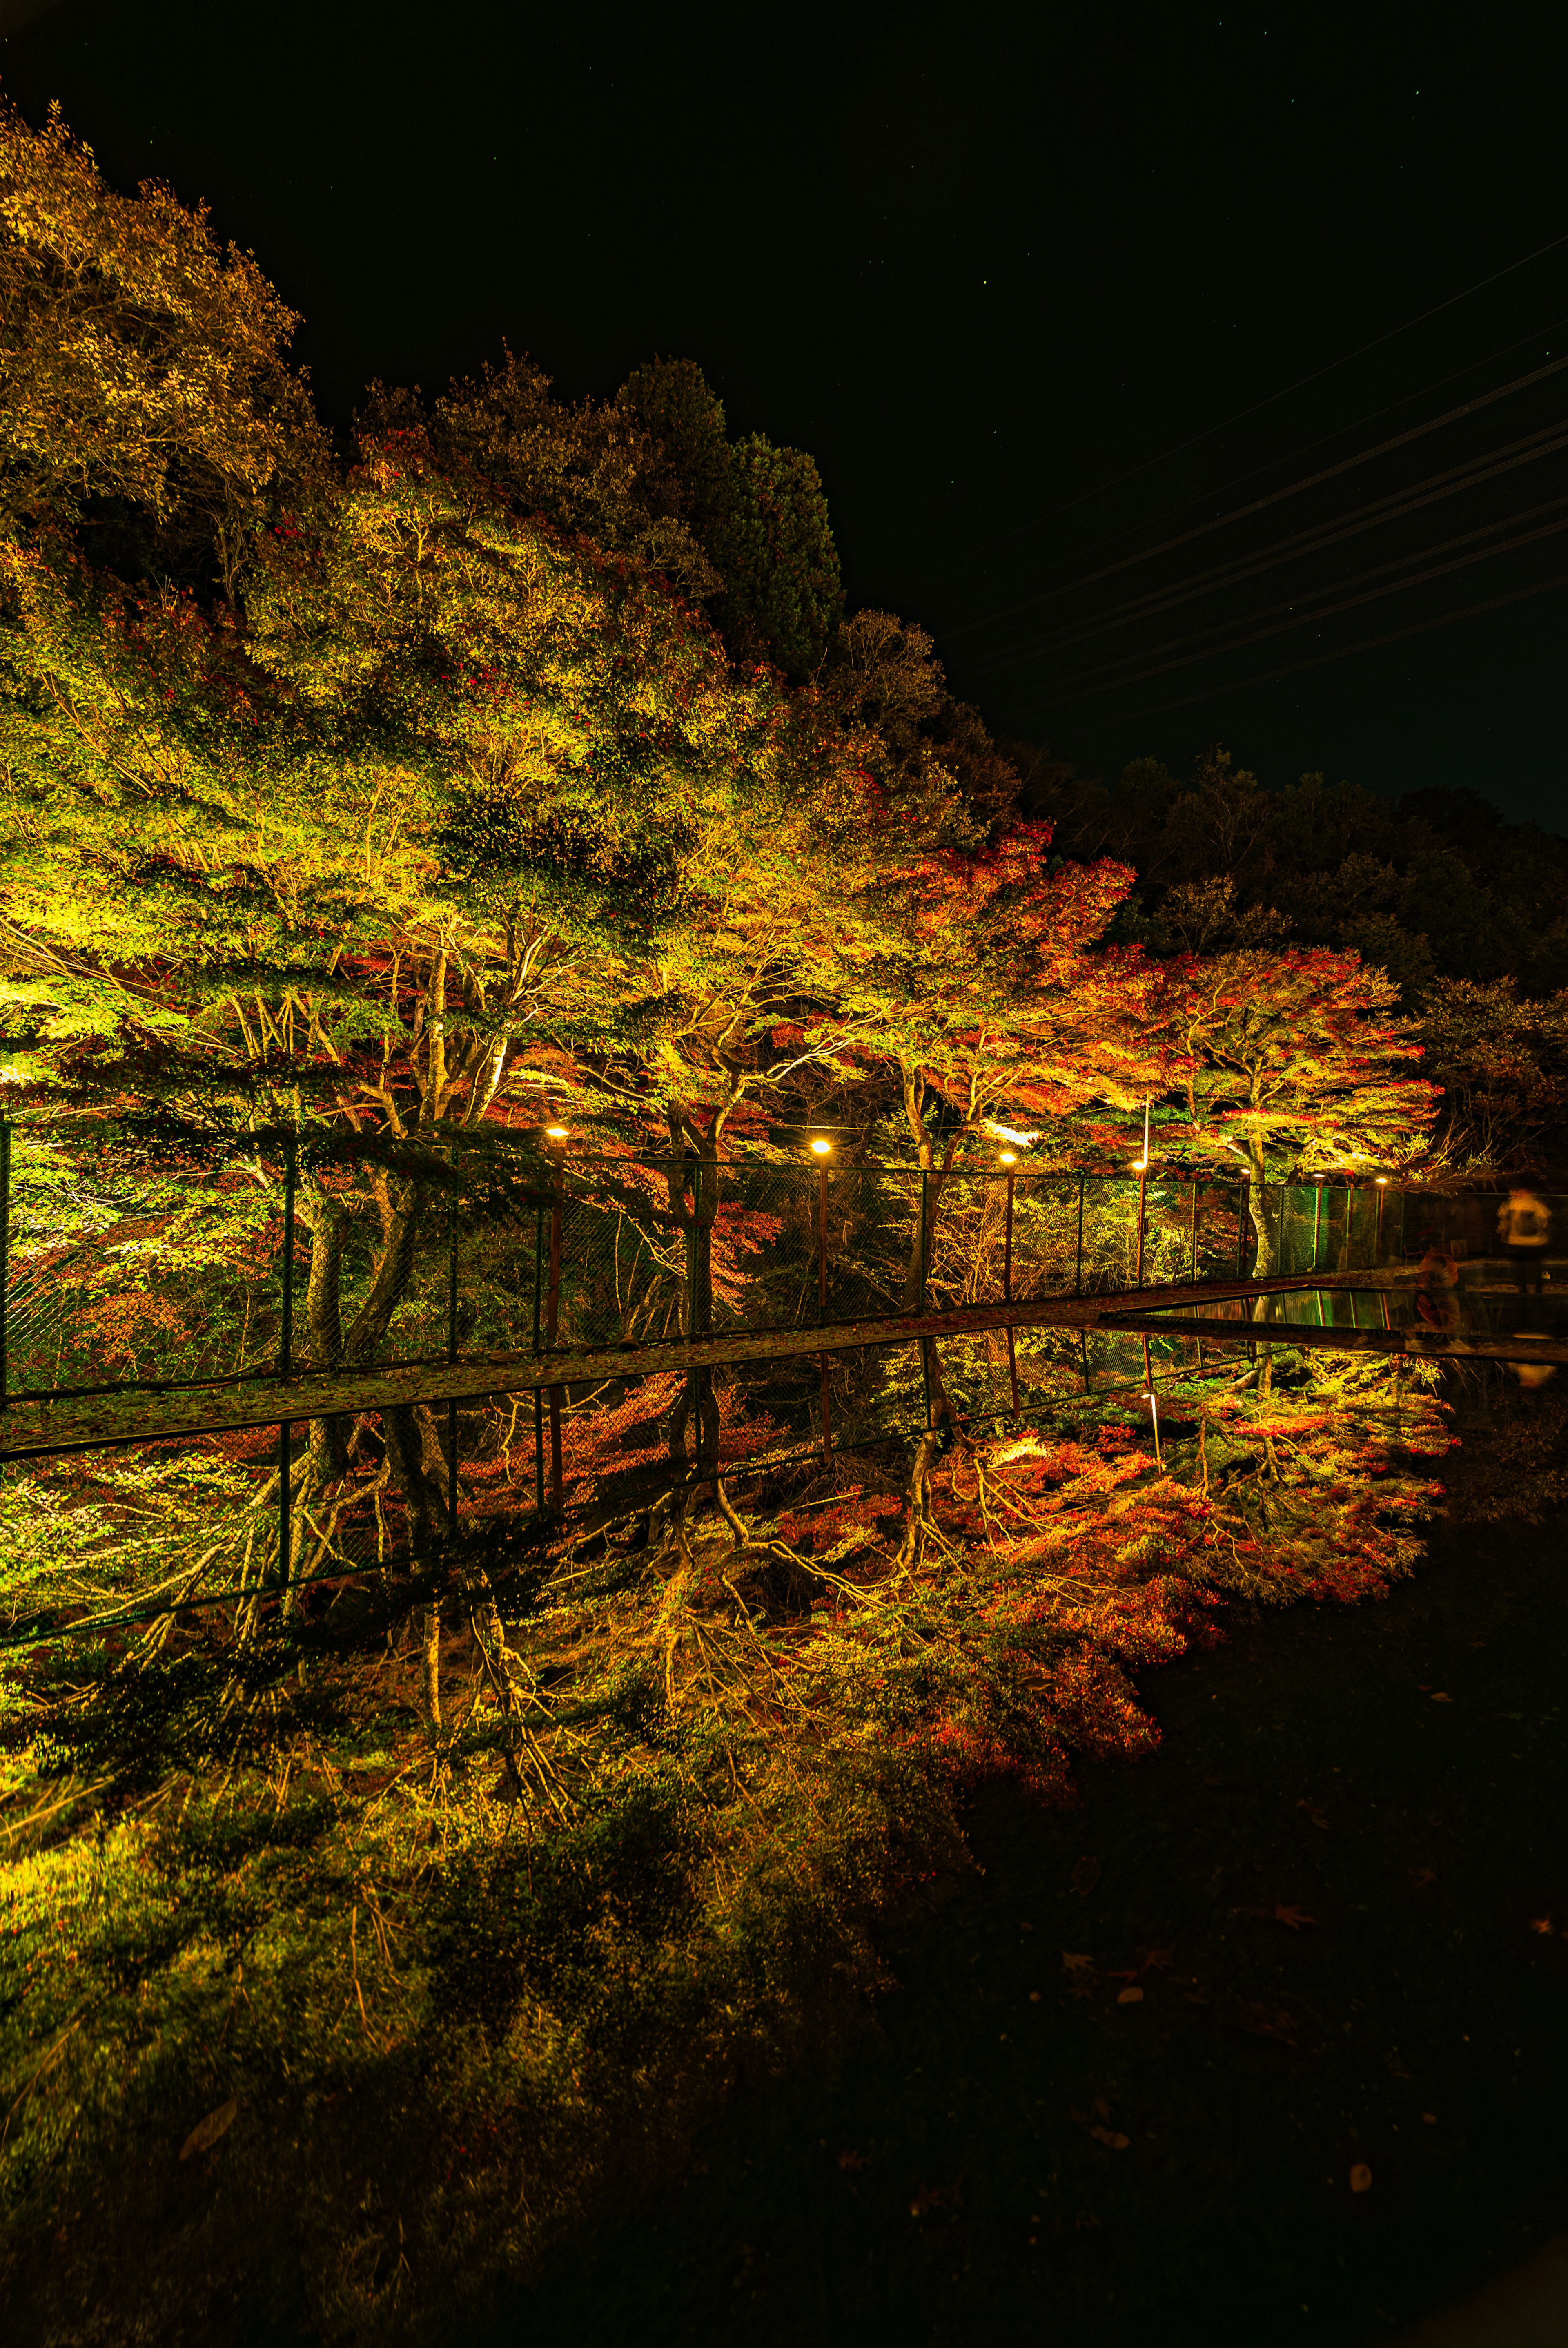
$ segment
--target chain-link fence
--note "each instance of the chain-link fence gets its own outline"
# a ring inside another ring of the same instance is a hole
[[[414,1403],[45,1462],[6,1475],[31,1496],[9,1539],[16,1555],[70,1541],[97,1608],[116,1604],[116,1559],[165,1542],[159,1608],[202,1605],[204,1590],[265,1593],[272,1607],[323,1582],[374,1577],[524,1521],[576,1530],[630,1525],[684,1489],[794,1463],[844,1473],[946,1417],[971,1428],[1037,1419],[1189,1375],[1204,1363],[1196,1337],[1039,1324],[900,1339],[900,1315],[1246,1280],[1258,1264],[1299,1279],[1409,1261],[1437,1241],[1471,1255],[1495,1250],[1499,1195],[1325,1184],[1261,1186],[1151,1170],[1107,1176],[764,1160],[579,1159],[494,1135],[447,1134],[427,1148],[307,1150],[283,1135],[220,1165],[97,1170],[42,1142],[10,1137],[2,1395],[240,1381],[261,1374],[497,1360],[499,1390],[457,1402]],[[1269,1326],[1402,1327],[1416,1306],[1399,1292],[1305,1288],[1266,1299]],[[877,1340],[691,1369],[680,1361],[685,1339],[881,1324]],[[559,1385],[504,1386],[506,1364],[564,1352]],[[1477,1328],[1507,1321],[1475,1264],[1465,1275]],[[1200,1308],[1218,1322],[1249,1318],[1250,1289]],[[596,1376],[569,1375],[588,1352],[600,1357]]]
[[[563,1347],[598,1349],[891,1318],[901,1313],[1284,1274],[1338,1273],[1417,1257],[1436,1239],[1460,1256],[1496,1252],[1497,1193],[1417,1191],[1385,1183],[1265,1185],[1167,1171],[1089,1175],[773,1159],[583,1158],[488,1129],[394,1146],[272,1134],[210,1165],[96,1167],[44,1138],[0,1129],[0,1219],[9,1255],[0,1290],[0,1396],[40,1395],[128,1385],[214,1382],[343,1365],[371,1368]],[[974,1339],[953,1375],[978,1411],[1010,1406],[1018,1344]],[[846,1368],[835,1379],[846,1421],[871,1408],[862,1378]],[[1550,1200],[1559,1229],[1568,1232],[1568,1200]]]

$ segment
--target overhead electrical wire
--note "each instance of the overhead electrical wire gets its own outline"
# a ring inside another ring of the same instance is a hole
[[[1486,548],[1317,609],[1279,625],[1254,630],[1186,658],[1166,661],[1106,685],[1087,688],[1082,692],[1051,693],[1051,706],[1059,706],[1112,690],[1123,690],[1175,669],[1193,665],[1195,660],[1220,657],[1249,644],[1335,615],[1393,593],[1400,592],[1486,560],[1491,560],[1568,529],[1568,515],[1560,520],[1527,532],[1499,546]]]
[[[1040,604],[1094,584],[1187,544],[1345,474],[1568,369],[1568,356],[1563,356],[1361,451],[1172,538],[1060,586],[1042,592],[968,625],[988,624],[1037,608]]]
[[[1235,683],[1223,689],[1227,692],[1243,691],[1348,657],[1382,648],[1568,586],[1567,571],[1542,582],[1408,625],[1374,638],[1339,647]],[[1132,723],[1214,699],[1217,689],[1212,687],[1139,710],[1127,722]]]
[[[1286,398],[1372,351],[1501,280],[1568,243],[1568,234],[1563,235],[1485,278],[1420,314],[1284,388],[1213,425],[1179,444],[1174,445],[1108,482],[1101,483],[990,543],[998,546],[1030,529],[1039,528],[1095,497],[1106,493],[1235,425]],[[964,623],[967,628],[987,624],[983,620]],[[1518,347],[1516,343],[1503,348]]]
[[[1515,514],[1504,516],[1448,540],[1395,558],[1362,572],[1307,592],[1292,602],[1280,602],[1248,614],[1251,620],[1269,619],[1285,611],[1298,615],[1290,625],[1304,625],[1328,615],[1328,611],[1348,608],[1344,603],[1320,610],[1317,608],[1322,598],[1409,568],[1409,564],[1448,552],[1568,506],[1568,494],[1546,501]],[[1086,685],[1086,680],[1168,653],[1175,652],[1235,627],[1235,618],[1221,621],[1166,644],[1122,655],[1062,682],[1074,687]],[[1193,653],[1188,662],[1212,656],[1235,647],[1225,645],[1213,647],[1211,653]],[[1437,573],[1427,572],[1395,583],[1413,586]],[[1144,668],[1132,677],[1115,681],[1121,684],[1136,683],[1157,670]],[[1064,695],[1069,701],[1085,696],[1075,689]],[[1509,546],[1487,550],[1493,554],[1509,551]],[[1111,690],[1112,686],[1088,686],[1087,691]],[[1511,542],[1516,546],[1529,541],[1522,538]],[[1284,631],[1260,631],[1268,634]],[[1250,637],[1238,640],[1244,642],[1256,640]]]
[[[1560,421],[1357,509],[1276,541],[1254,555],[1238,557],[1116,607],[1076,631],[1059,631],[1026,647],[988,657],[970,672],[982,675],[1064,651],[1255,577],[1293,558],[1307,558],[1348,538],[1394,520],[1568,447],[1568,425]]]
[[[1445,375],[1401,394],[1380,407],[1320,434],[1285,455],[1273,457],[1214,489],[1194,492],[1112,536],[1125,536],[1132,528],[1152,526],[1187,510],[1205,498],[1225,496],[1262,475],[1296,462],[1331,441],[1339,439],[1396,411],[1491,365],[1528,344],[1539,342],[1568,323],[1566,313]],[[985,617],[960,623],[945,632],[950,638],[992,623]],[[1026,527],[1043,527],[1043,522]]]

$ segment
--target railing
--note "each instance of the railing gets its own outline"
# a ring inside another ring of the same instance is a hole
[[[1408,1260],[1434,1235],[1482,1244],[1495,1224],[1496,1195],[1420,1192],[1391,1184],[1266,1186],[1153,1168],[1136,1175],[968,1168],[944,1177],[903,1164],[579,1159],[468,1134],[386,1159],[277,1134],[196,1178],[114,1168],[93,1179],[0,1126],[0,1408],[46,1410],[76,1395],[214,1397],[207,1431],[188,1412],[179,1456],[153,1427],[103,1437],[125,1447],[118,1468],[63,1458],[26,1469],[65,1489],[122,1496],[180,1473],[264,1532],[266,1586],[275,1596],[518,1519],[619,1523],[702,1478],[847,1453],[864,1458],[930,1426],[936,1408],[973,1427],[1071,1411],[1186,1375],[1201,1364],[1202,1332],[1118,1329],[1024,1307],[1251,1278],[1260,1223],[1276,1275],[1343,1274]],[[394,1225],[417,1199],[396,1310],[367,1323]],[[340,1344],[319,1311],[322,1251],[336,1251]],[[267,1419],[251,1424],[220,1398],[266,1386]],[[330,1419],[342,1461],[327,1488],[313,1450]],[[497,1389],[482,1366],[497,1357],[533,1366]],[[465,1369],[431,1412],[432,1368]],[[413,1488],[393,1454],[425,1446]],[[417,1523],[408,1492],[424,1485],[433,1513]],[[273,1381],[298,1403],[277,1411]],[[564,1376],[539,1377],[558,1350]]]

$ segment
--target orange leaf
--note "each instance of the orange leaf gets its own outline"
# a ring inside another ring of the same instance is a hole
[[[1136,1985],[1129,1985],[1119,1992],[1117,2002],[1122,2004],[1143,2002],[1144,1995],[1143,1988]]]
[[[1090,2127],[1089,2134],[1112,2148],[1119,2150],[1128,2148],[1131,2140],[1126,2135],[1113,2131],[1105,2127],[1097,2125]]]
[[[1364,2163],[1357,2163],[1351,2168],[1349,2174],[1350,2189],[1355,2193],[1363,2193],[1370,2188],[1372,2178],[1369,2167]]]

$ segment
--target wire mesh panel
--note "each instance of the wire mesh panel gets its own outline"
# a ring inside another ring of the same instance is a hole
[[[1088,1178],[1085,1187],[1082,1282],[1083,1293],[1097,1293],[1136,1285],[1140,1185],[1136,1178],[1099,1176]]]
[[[1198,1281],[1234,1280],[1247,1260],[1245,1244],[1252,1237],[1250,1220],[1243,1211],[1244,1189],[1240,1180],[1198,1180],[1194,1183],[1192,1209],[1194,1223],[1190,1277]]]
[[[1023,1172],[1015,1177],[1011,1253],[1011,1292],[1013,1298],[1032,1301],[1073,1293],[1077,1284],[1080,1186],[1077,1176],[1037,1176]]]
[[[24,1129],[11,1134],[5,1336],[7,1390],[14,1395],[98,1385],[227,1376],[271,1367],[279,1358],[282,1334],[283,1164],[280,1154],[258,1150],[245,1164],[161,1170],[107,1158],[72,1162],[50,1141]]]

